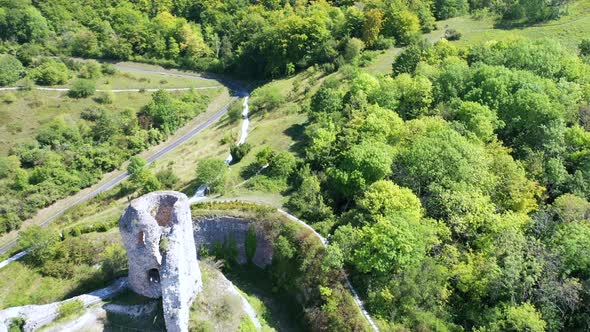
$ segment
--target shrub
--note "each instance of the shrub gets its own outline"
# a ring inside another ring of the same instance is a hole
[[[127,269],[127,260],[125,248],[121,244],[117,243],[112,243],[104,248],[104,252],[100,255],[102,260],[101,269],[109,279],[117,276],[123,272]]]
[[[246,156],[251,149],[252,148],[250,144],[246,143],[242,144],[231,144],[230,148],[230,152],[233,158],[231,163],[236,163],[242,160],[243,157]]]
[[[450,41],[459,40],[462,36],[462,34],[456,30],[454,29],[447,29],[445,32],[445,39],[449,40]]]
[[[24,318],[20,317],[16,317],[11,320],[9,327],[8,332],[20,332],[24,330],[25,321]]]
[[[113,75],[117,72],[117,68],[113,65],[109,63],[103,63],[101,67],[102,73],[105,75]]]
[[[69,317],[79,313],[83,311],[84,307],[84,305],[82,301],[78,299],[74,300],[67,301],[61,304],[58,308],[58,315],[59,319]]]
[[[46,61],[37,67],[29,71],[29,77],[34,80],[37,84],[44,85],[53,85],[62,84],[66,83],[70,76],[70,73],[66,65],[60,62],[52,61]]]
[[[6,92],[3,97],[2,100],[3,98],[4,103],[9,104],[10,104],[14,103],[17,99],[17,98],[14,93],[10,92]]]
[[[256,111],[261,110],[268,111],[278,107],[285,101],[285,98],[277,86],[265,86],[264,87],[258,88],[252,93],[251,104],[251,108]]]
[[[105,110],[100,109],[88,108],[81,112],[81,118],[88,121],[95,121],[99,119],[104,111]]]
[[[19,79],[20,79],[24,71],[24,68],[21,62],[15,57],[11,55],[0,56],[0,86],[8,85],[15,83]]]
[[[90,96],[94,94],[96,89],[94,84],[92,81],[84,79],[77,79],[73,84],[68,94],[71,98],[85,98]]]
[[[344,55],[343,53],[344,58],[347,62],[351,62],[355,60],[361,53],[365,47],[365,44],[360,39],[354,38],[352,38],[347,41],[344,51]]]
[[[156,176],[160,183],[163,189],[174,189],[177,184],[178,184],[180,180],[176,174],[170,169],[160,170],[156,175]]]
[[[91,61],[88,61],[80,68],[79,73],[79,77],[87,79],[94,79],[98,78],[102,75],[101,66],[98,62],[94,60],[89,60]]]
[[[79,237],[82,233],[81,229],[80,228],[76,226],[77,227],[73,227],[69,232],[70,235],[74,237]]]
[[[581,41],[578,47],[579,49],[580,55],[585,56],[586,56],[590,55],[590,38],[586,38]]]
[[[385,50],[390,48],[394,46],[396,42],[394,37],[390,37],[388,38],[383,36],[379,36],[379,37],[375,43],[373,44],[373,48],[376,50]]]
[[[26,91],[30,91],[32,90],[34,86],[34,82],[29,78],[24,78],[20,87],[20,89]]]
[[[102,92],[98,94],[94,99],[97,103],[104,104],[112,104],[114,100],[114,94],[111,92]]]

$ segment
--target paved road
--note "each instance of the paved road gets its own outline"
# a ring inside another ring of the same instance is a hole
[[[235,82],[230,82],[230,87],[236,90],[235,96],[217,112],[208,119],[196,126],[187,133],[173,141],[162,149],[147,158],[148,164],[162,157],[170,152],[205,129],[218,120],[227,112],[229,108],[240,96],[247,95],[247,91]],[[74,206],[89,200],[101,193],[111,189],[129,177],[129,174],[125,171],[120,171],[120,174],[113,179],[93,190],[79,199],[71,203],[41,222],[40,226],[45,226],[69,209]],[[171,76],[176,76],[204,80],[204,78],[194,75],[170,73],[162,71],[153,71],[123,66],[117,66],[119,70],[133,71]],[[0,255],[5,253],[17,244],[16,239],[0,248]],[[22,258],[25,254],[17,253],[18,258]]]

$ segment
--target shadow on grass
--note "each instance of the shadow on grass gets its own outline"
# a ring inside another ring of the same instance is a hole
[[[244,179],[249,179],[255,175],[262,167],[263,166],[257,163],[258,162],[253,162],[248,165],[243,167],[240,171],[240,176]]]
[[[107,311],[106,319],[104,321],[105,331],[158,331],[156,332],[166,331],[162,303],[161,299],[156,300],[145,297],[127,289],[122,292],[118,295],[110,300],[109,303],[124,305],[136,305],[147,304],[153,301],[158,301],[157,309],[151,314],[144,316],[135,318],[120,314],[109,312]]]
[[[303,309],[295,299],[281,291],[277,291],[274,287],[270,287],[273,283],[268,274],[268,272],[251,264],[242,266],[236,265],[232,266],[231,270],[223,273],[237,288],[250,295],[254,295],[263,302],[268,311],[262,313],[262,318],[267,322],[269,326],[279,331],[305,331]]]
[[[122,277],[127,275],[127,270],[110,277],[105,276],[103,272],[99,270],[95,270],[93,274],[80,277],[80,281],[78,285],[73,289],[68,292],[61,300],[65,300],[77,296],[88,293],[110,286],[117,278]]]
[[[304,149],[304,137],[305,139],[304,133],[306,124],[295,124],[285,130],[284,133],[292,139],[294,143],[292,144],[290,148],[298,157],[302,158],[305,156]]]
[[[178,190],[186,195],[190,198],[195,195],[197,189],[199,185],[196,181],[195,179],[194,179],[189,182],[189,183],[178,189]]]

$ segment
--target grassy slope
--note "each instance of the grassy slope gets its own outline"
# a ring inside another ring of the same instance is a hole
[[[578,45],[582,39],[590,37],[590,0],[577,0],[568,5],[567,14],[556,20],[520,28],[504,29],[495,27],[493,19],[489,17],[480,20],[476,20],[469,16],[462,16],[436,22],[438,29],[423,36],[430,41],[434,42],[444,36],[445,29],[455,29],[463,35],[460,40],[451,42],[459,46],[468,46],[492,40],[507,40],[521,38],[537,39],[542,38],[553,38],[573,52],[577,52]],[[384,51],[375,58],[364,70],[372,74],[382,73],[387,74],[391,73],[393,61],[403,48],[396,47]]]
[[[525,37],[534,39],[543,38],[552,38],[558,41],[573,52],[577,52],[577,48],[580,41],[584,38],[590,37],[590,1],[584,0],[577,0],[568,5],[567,10],[567,14],[555,20],[520,28],[505,29],[495,28],[492,19],[485,19],[478,21],[468,17],[458,17],[437,23],[442,26],[449,24],[449,28],[454,28],[461,32],[463,36],[456,44],[466,46],[491,40],[500,40]]]
[[[10,147],[23,142],[33,140],[39,127],[57,117],[63,117],[67,122],[76,123],[80,120],[80,114],[84,109],[102,107],[111,112],[120,112],[127,108],[138,109],[149,101],[152,93],[120,93],[116,95],[113,104],[107,105],[100,105],[91,98],[81,99],[73,99],[66,96],[64,92],[50,91],[34,91],[0,92],[0,96],[10,93],[15,95],[18,99],[12,104],[0,103],[0,155],[6,155]],[[125,101],[124,104],[118,101]]]
[[[99,271],[96,269],[81,268],[77,270],[74,278],[68,279],[63,279],[51,277],[44,277],[34,268],[29,267],[24,261],[18,261],[10,264],[0,270],[0,309],[27,304],[42,304],[62,300],[105,286],[109,282],[102,283],[98,280],[90,281]],[[113,229],[105,233],[90,233],[81,236],[92,243],[94,246],[103,246],[104,241],[111,242],[121,240],[117,229]]]
[[[152,93],[125,92],[114,94],[114,102],[109,105],[101,105],[92,98],[78,99],[69,98],[65,92],[53,91],[0,91],[0,133],[0,155],[6,155],[11,146],[34,138],[37,129],[43,124],[62,115],[66,121],[76,123],[80,118],[80,113],[87,108],[96,108],[101,107],[113,112],[120,112],[127,108],[138,110],[150,101]],[[99,78],[96,85],[98,89],[164,88],[183,87],[215,86],[220,84],[213,81],[206,80],[194,80],[178,77],[170,77],[152,74],[125,72],[118,72],[114,75]],[[198,93],[209,95],[212,99],[221,93],[223,89],[212,89],[210,90],[199,90]],[[16,96],[16,101],[11,103],[3,102],[8,95]],[[170,92],[177,95],[183,92]]]

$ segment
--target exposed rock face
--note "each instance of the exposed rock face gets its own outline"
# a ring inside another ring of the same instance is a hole
[[[252,232],[256,235],[255,248],[254,254],[252,258],[252,262],[259,267],[264,268],[272,262],[273,253],[273,249],[272,245],[263,232],[256,228],[255,222],[246,219],[222,216],[217,216],[213,217],[200,217],[195,219],[194,233],[195,243],[199,246],[206,246],[210,251],[214,250],[214,245],[219,244],[228,246],[230,243],[234,243],[237,250],[237,262],[244,265],[247,261],[246,246],[246,240],[248,232]]]
[[[7,332],[12,320],[19,317],[25,319],[25,324],[23,328],[23,332],[29,332],[34,331],[47,324],[51,323],[59,316],[58,311],[60,306],[69,301],[78,300],[86,307],[97,303],[112,297],[118,294],[128,287],[127,278],[120,278],[114,282],[111,286],[86,294],[80,295],[67,300],[41,305],[28,305],[8,308],[0,311],[0,332]]]
[[[191,214],[187,196],[178,192],[166,191],[148,193],[132,201],[121,218],[119,224],[120,231],[127,250],[127,255],[129,262],[129,284],[131,289],[137,293],[152,298],[162,297],[166,327],[169,332],[188,331],[189,313],[190,305],[202,287],[201,275],[199,270],[193,233]]]

